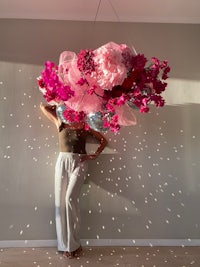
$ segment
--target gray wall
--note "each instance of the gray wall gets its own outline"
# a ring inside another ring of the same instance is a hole
[[[151,108],[150,114],[141,114],[136,110],[137,126],[122,128],[118,134],[105,133],[110,145],[97,160],[89,163],[89,171],[87,181],[83,187],[81,195],[82,227],[81,239],[200,239],[200,217],[198,206],[200,199],[200,166],[199,162],[200,142],[200,127],[198,118],[200,113],[200,70],[199,65],[200,25],[121,23],[100,23],[30,20],[0,20],[0,193],[0,240],[45,240],[56,239],[54,217],[54,166],[58,152],[57,136],[55,127],[43,117],[39,110],[39,104],[42,99],[37,87],[36,80],[46,59],[58,62],[59,54],[65,50],[78,51],[85,48],[96,48],[110,41],[133,45],[138,52],[143,53],[148,57],[155,56],[161,59],[168,59],[172,69],[168,89],[165,95],[168,104],[162,109]],[[88,150],[94,149],[95,144],[88,144]]]

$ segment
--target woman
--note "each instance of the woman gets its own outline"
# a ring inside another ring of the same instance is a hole
[[[84,128],[84,122],[65,124],[59,119],[56,113],[56,106],[45,105],[41,103],[40,107],[45,116],[56,125],[58,131],[59,147],[60,152],[55,167],[55,203],[56,225],[56,229],[58,245],[58,250],[62,252],[65,257],[71,258],[80,256],[82,250],[79,237],[80,227],[80,223],[79,196],[82,184],[83,184],[87,170],[87,160],[92,160],[97,158],[97,157],[103,150],[107,144],[106,140],[100,133],[90,129],[86,131]],[[86,154],[86,139],[90,134],[100,142],[98,148],[94,154]]]

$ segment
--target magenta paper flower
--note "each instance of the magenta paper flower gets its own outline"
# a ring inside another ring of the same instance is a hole
[[[167,85],[166,81],[170,68],[166,60],[162,61],[153,56],[150,61],[142,54],[135,55],[131,49],[125,44],[118,44],[110,42],[94,50],[88,49],[79,51],[78,55],[71,51],[65,51],[61,53],[58,66],[48,60],[45,64],[45,67],[38,79],[38,86],[48,104],[57,105],[65,105],[66,108],[63,113],[66,122],[74,122],[85,121],[85,128],[90,129],[86,119],[92,114],[102,114],[96,117],[100,118],[104,129],[109,129],[114,132],[117,132],[121,126],[136,125],[136,119],[134,111],[137,108],[141,113],[145,113],[149,112],[151,103],[158,107],[164,107],[165,101],[161,95],[166,89]],[[95,120],[95,115],[91,117]]]

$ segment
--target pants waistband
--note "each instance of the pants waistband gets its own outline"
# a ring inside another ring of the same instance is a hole
[[[87,155],[85,154],[78,153],[68,152],[59,152],[59,155],[76,155],[80,156],[83,155]]]

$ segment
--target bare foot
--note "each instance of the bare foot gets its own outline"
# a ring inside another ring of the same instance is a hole
[[[63,253],[63,257],[68,258],[70,258],[71,254],[70,256],[71,253],[67,251],[64,251]]]
[[[80,246],[77,250],[70,252],[67,251],[63,252],[63,257],[70,258],[68,259],[80,257],[82,252],[82,247]]]
[[[83,252],[81,245],[78,249],[73,252],[74,257],[80,257],[82,253],[82,250]]]

